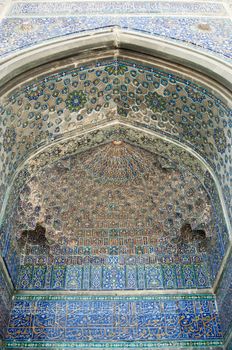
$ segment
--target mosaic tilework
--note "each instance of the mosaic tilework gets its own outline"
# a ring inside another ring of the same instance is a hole
[[[12,292],[6,281],[6,278],[2,270],[1,265],[0,266],[0,340],[4,338],[6,332],[7,326],[9,319],[10,311],[12,304],[11,302]]]
[[[127,31],[140,32],[153,36],[159,36],[166,39],[183,43],[183,44],[221,57],[225,59],[231,59],[231,20],[228,18],[216,18],[208,17],[194,18],[188,17],[184,18],[180,17],[175,17],[129,16],[104,16],[94,17],[85,16],[71,17],[57,17],[26,18],[10,18],[6,18],[2,20],[0,28],[0,38],[2,45],[0,52],[2,57],[50,39],[72,34],[81,35],[86,32],[98,29],[100,31],[105,28],[113,26],[117,26]]]
[[[224,5],[219,3],[190,2],[172,1],[158,1],[154,2],[148,1],[127,1],[126,3],[121,1],[96,1],[93,8],[93,1],[78,1],[65,3],[63,2],[34,2],[18,2],[13,4],[7,16],[9,17],[24,16],[49,16],[62,15],[77,16],[80,14],[116,14],[120,13],[129,14],[139,14],[143,13],[156,14],[163,14],[161,13],[170,14],[202,14],[216,16],[227,15]]]
[[[231,313],[232,307],[232,269],[231,271],[232,265],[232,254],[230,254],[230,256],[228,260],[222,276],[221,280],[219,284],[219,287],[216,293],[217,297],[217,301],[218,309],[220,312],[220,316],[222,331],[225,338],[226,340],[231,333],[232,329],[232,311]]]
[[[26,341],[30,340],[30,347],[44,341],[51,347],[60,342],[65,342],[64,347],[71,343],[73,347],[93,347],[98,345],[104,347],[157,347],[164,344],[174,345],[179,341],[179,346],[187,342],[196,346],[209,345],[221,345],[221,333],[214,298],[210,296],[201,296],[178,296],[132,297],[33,297],[17,297],[12,311],[8,329],[7,342],[14,340],[13,346],[25,347]]]
[[[108,263],[103,266],[98,261],[98,264],[68,265],[63,264],[50,266],[42,265],[25,265],[21,266],[19,277],[17,284],[17,289],[38,290],[36,289],[57,290],[123,290],[176,289],[207,288],[211,286],[207,263],[186,264],[151,264],[143,265],[142,263],[138,264],[133,263],[134,258],[131,258],[131,265],[120,264],[114,263],[113,265]],[[106,260],[119,260],[118,256],[108,256]]]

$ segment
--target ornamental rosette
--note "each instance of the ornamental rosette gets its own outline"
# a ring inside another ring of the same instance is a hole
[[[65,102],[66,102],[66,107],[72,112],[77,112],[82,109],[87,101],[87,94],[80,90],[78,92],[77,90],[72,92],[68,95],[68,96]]]
[[[156,92],[149,92],[149,93],[145,95],[145,99],[148,107],[155,113],[157,112],[161,113],[165,110],[166,106],[166,101],[164,97],[160,95]]]
[[[224,129],[219,128],[215,128],[214,131],[214,139],[217,150],[222,154],[224,153],[227,147],[227,142],[225,134],[223,130]]]
[[[26,91],[26,96],[29,100],[33,101],[31,100],[36,100],[41,96],[43,95],[44,89],[43,85],[40,85],[39,83],[39,85],[27,88]]]
[[[12,149],[15,143],[16,139],[16,133],[14,128],[7,128],[4,134],[3,139],[3,147],[6,152],[10,152]]]
[[[120,75],[124,75],[124,73],[128,71],[128,67],[124,65],[118,64],[120,65],[110,65],[105,68],[105,71],[110,75],[116,75],[114,76]]]
[[[194,102],[198,102],[201,103],[205,98],[205,96],[200,92],[189,87],[185,87],[187,88],[185,89],[189,98],[192,98],[190,99]]]

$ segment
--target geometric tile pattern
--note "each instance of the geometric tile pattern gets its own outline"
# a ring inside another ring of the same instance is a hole
[[[175,342],[196,346],[209,345],[220,345],[222,338],[214,299],[211,295],[193,296],[180,296],[133,297],[45,297],[17,297],[12,311],[8,329],[7,344],[14,340],[13,346],[25,347],[26,341],[30,340],[30,346],[35,346],[42,342],[44,347],[47,341],[49,346],[69,346],[80,347],[88,345],[88,347],[106,347],[114,345],[114,347],[134,347],[136,342],[136,346],[157,347],[166,341],[175,346]]]
[[[230,143],[231,135],[231,113],[225,104],[210,92],[194,83],[174,74],[166,73],[159,69],[149,66],[140,65],[132,61],[112,60],[105,61],[72,70],[62,71],[16,90],[8,96],[1,108],[1,113],[5,121],[1,156],[7,159],[3,167],[2,183],[0,190],[4,194],[7,185],[21,159],[26,157],[28,151],[38,147],[42,143],[49,142],[65,133],[117,119],[167,135],[191,147],[203,156],[214,169],[222,186],[228,208],[230,208],[230,180],[229,169],[232,159]],[[78,95],[81,90],[83,94]]]

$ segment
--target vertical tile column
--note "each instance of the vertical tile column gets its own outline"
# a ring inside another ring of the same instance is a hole
[[[217,290],[216,292],[218,309],[219,314],[220,318],[222,331],[224,339],[224,343],[226,346],[226,350],[232,349],[232,269],[231,271],[232,265],[232,249],[231,247],[229,257],[224,268],[224,271]]]

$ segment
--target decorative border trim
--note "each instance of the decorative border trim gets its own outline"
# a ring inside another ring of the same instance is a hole
[[[232,324],[231,324],[224,338],[224,345],[225,349],[227,349],[227,345],[228,346],[231,341],[232,343]],[[230,350],[229,348],[228,350]]]
[[[14,298],[17,301],[22,301],[27,300],[25,301],[46,300],[55,300],[53,301],[62,300],[66,300],[97,301],[129,301],[127,302],[142,300],[142,301],[147,300],[170,300],[170,298],[174,300],[200,300],[204,299],[209,300],[215,300],[215,295],[211,294],[198,294],[194,295],[190,294],[175,294],[171,296],[167,294],[163,294],[154,295],[138,295],[136,296],[132,294],[124,296],[114,295],[64,295],[56,295],[58,296],[52,295],[15,295]]]
[[[184,8],[174,11],[166,9],[165,5],[162,9],[162,5],[166,1],[156,1],[161,8],[149,8],[149,4],[153,1],[145,0],[144,3],[148,5],[148,9],[144,9],[143,5],[140,8],[136,9],[132,7],[128,9],[129,8],[123,8],[123,13],[129,15],[138,16],[142,14],[149,14],[149,16],[174,16],[178,14],[178,16],[198,17],[213,16],[218,18],[225,17],[225,18],[230,17],[230,14],[224,3],[215,1],[208,3],[213,6],[214,5],[218,5],[218,8],[214,9],[212,8],[206,12],[204,7],[191,11],[191,7],[187,8],[187,4],[191,6],[195,4],[194,1],[184,1],[186,8]],[[76,8],[73,14],[68,6],[63,9],[64,13],[54,9],[54,13],[52,12],[48,14],[47,10],[43,11],[43,5],[51,4],[51,0],[46,1],[36,0],[30,1],[30,5],[32,4],[39,5],[40,9],[39,12],[30,8],[24,12],[23,9],[23,5],[27,5],[26,1],[18,0],[14,0],[7,14],[6,13],[6,18],[38,17],[61,17],[66,15],[71,16],[75,16],[79,14]],[[101,7],[97,9],[96,13],[93,11],[90,12],[91,16],[108,15],[121,15],[118,8],[110,10],[109,8],[104,10]],[[86,0],[82,0],[80,7],[83,7],[83,14],[88,14],[88,8],[83,6],[83,4],[89,4],[93,2]],[[63,3],[71,5],[75,4],[75,1],[71,0],[67,0]],[[205,5],[204,1],[197,0],[196,3],[199,6]],[[129,0],[127,3],[136,4],[137,0]],[[57,5],[64,1],[57,0],[52,2]],[[101,5],[108,1],[102,0]],[[123,0],[117,0],[117,3],[123,2]],[[169,0],[168,3],[174,3]],[[95,1],[96,4],[98,1]],[[178,4],[178,1],[175,2]]]
[[[101,29],[89,32],[81,33],[81,35],[71,34],[67,37],[60,37],[23,49],[19,52],[14,52],[8,57],[1,59],[0,81],[2,85],[21,73],[28,71],[28,67],[33,68],[40,66],[46,63],[72,55],[74,56],[88,50],[103,49],[108,48],[132,50],[136,52],[143,53],[156,57],[167,60],[198,71],[201,75],[203,74],[214,79],[228,89],[232,90],[232,70],[231,72],[232,63],[224,60],[207,52],[198,51],[195,47],[190,47],[178,42],[158,37],[151,37],[151,35],[122,29],[114,25],[113,27]]]
[[[217,340],[213,340],[211,341],[174,341],[142,342],[120,342],[116,343],[102,342],[96,343],[98,342],[32,342],[10,341],[6,341],[5,345],[7,349],[8,348],[53,348],[57,349],[62,348],[95,349],[104,349],[111,348],[109,349],[115,348],[119,349],[134,348],[132,349],[150,348],[148,349],[154,348],[158,349],[166,347],[171,347],[179,349],[180,346],[188,348],[189,347],[194,347],[196,348],[204,346],[223,346],[223,341]]]
[[[14,291],[14,286],[11,279],[5,263],[3,259],[0,254],[0,269],[2,272],[6,280],[7,286],[8,286],[11,293],[15,292]]]
[[[166,289],[162,290],[118,290],[106,291],[94,290],[90,291],[86,290],[81,291],[75,290],[76,291],[54,290],[17,290],[15,294],[15,298],[24,297],[29,297],[33,296],[37,297],[44,296],[64,297],[71,296],[69,297],[90,296],[101,296],[120,297],[124,297],[130,296],[137,297],[142,296],[144,297],[149,296],[155,298],[161,294],[163,295],[167,295],[170,297],[177,295],[180,291],[182,296],[189,296],[190,294],[195,296],[214,295],[212,289],[183,289],[179,290],[175,289]]]

